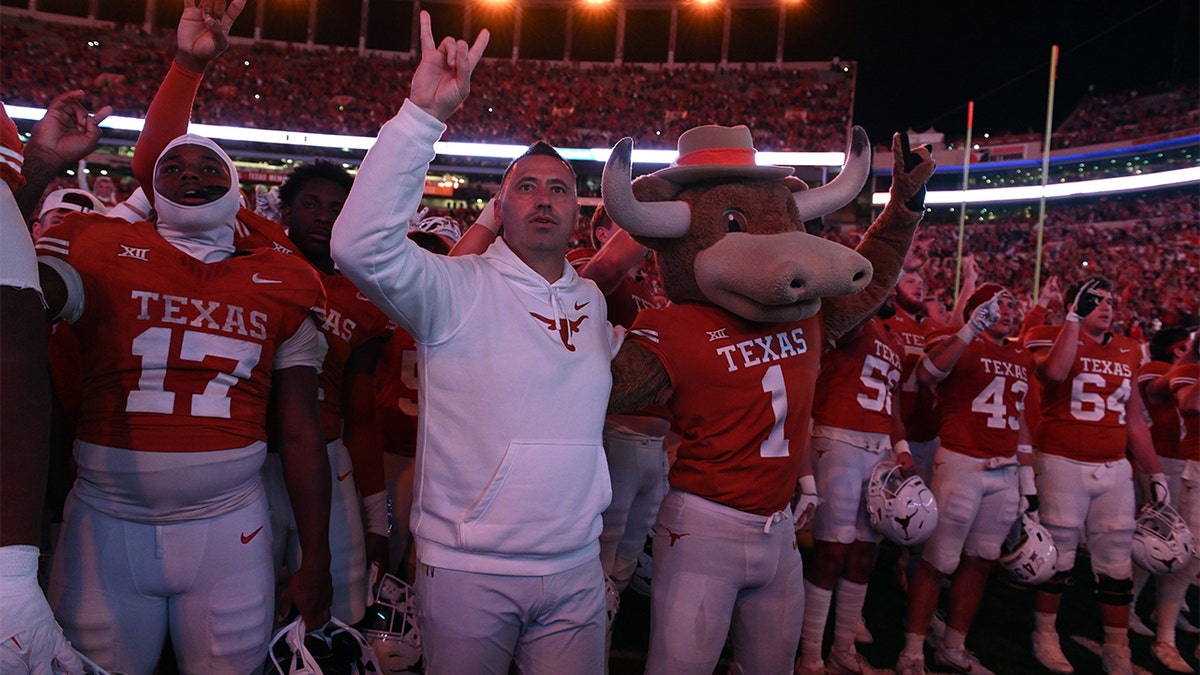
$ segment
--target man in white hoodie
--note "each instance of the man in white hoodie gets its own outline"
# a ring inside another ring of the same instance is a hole
[[[579,277],[564,257],[579,212],[574,173],[548,145],[538,143],[511,165],[503,178],[494,214],[504,234],[483,254],[448,258],[426,252],[408,239],[407,223],[419,207],[426,172],[447,118],[468,96],[470,76],[486,48],[488,33],[483,31],[473,45],[448,38],[435,44],[426,12],[421,14],[421,61],[414,74],[409,97],[367,155],[332,233],[332,256],[348,279],[416,339],[420,374],[418,444],[412,525],[420,564],[416,582],[419,623],[428,673],[507,673],[514,657],[522,673],[602,673],[606,598],[597,545],[602,513],[610,501],[611,488],[601,439],[611,381],[609,363],[620,342],[607,320],[604,296],[594,284]]]

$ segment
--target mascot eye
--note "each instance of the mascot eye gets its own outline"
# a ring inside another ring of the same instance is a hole
[[[728,232],[747,232],[747,224],[745,215],[737,209],[728,209],[723,214],[727,221]]]

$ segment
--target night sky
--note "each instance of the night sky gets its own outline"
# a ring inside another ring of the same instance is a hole
[[[789,9],[784,59],[791,61],[826,61],[835,57],[858,63],[855,119],[878,142],[902,127],[921,131],[933,127],[950,137],[965,134],[967,101],[975,100],[975,137],[989,133],[1042,131],[1045,124],[1051,45],[1060,45],[1054,124],[1060,124],[1092,86],[1098,93],[1147,86],[1168,79],[1196,81],[1200,74],[1200,4],[1192,0],[1090,0],[1025,0],[985,3],[968,0],[805,0]],[[778,9],[770,7],[734,13],[730,61],[774,61]],[[720,55],[721,13],[681,9],[676,62],[717,61]],[[631,13],[625,60],[666,60],[668,11]],[[522,57],[558,58],[564,47],[561,31],[538,30],[543,25],[563,25],[561,9],[525,9],[521,43]],[[605,18],[577,15],[572,47],[573,56],[582,60],[601,60],[612,54],[613,40]],[[495,35],[487,56],[511,55],[513,36],[505,10],[475,10],[472,23],[488,25]],[[432,6],[436,32],[461,31],[456,8]]]
[[[1196,82],[1198,75],[1200,21],[1195,0],[1112,1],[1096,0],[1085,2],[1054,0],[984,3],[959,0],[928,2],[883,2],[863,0],[809,0],[809,7],[830,25],[821,43],[813,43],[814,54],[825,53],[860,62],[855,114],[874,139],[886,137],[891,130],[908,127],[922,130],[932,125],[949,136],[965,134],[967,101],[975,100],[975,134],[1044,130],[1052,46],[1059,45],[1054,124],[1060,123],[1092,85],[1098,91],[1118,91],[1172,79]]]

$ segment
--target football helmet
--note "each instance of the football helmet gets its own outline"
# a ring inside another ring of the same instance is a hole
[[[364,619],[358,625],[377,658],[380,668],[379,672],[391,675],[412,675],[424,672],[420,636],[416,621],[417,615],[414,589],[402,580],[390,574],[385,574],[380,581],[376,601],[367,611]]]
[[[867,505],[871,525],[881,534],[895,543],[906,546],[917,544],[926,540],[934,530],[938,516],[936,500],[921,478],[916,475],[905,478],[896,464],[890,460],[882,460],[872,470],[868,484]]]
[[[373,675],[382,672],[374,651],[360,632],[334,618],[318,629],[305,634],[303,618],[298,618],[281,628],[270,641],[266,672],[281,675]]]
[[[1037,585],[1049,580],[1054,573],[1058,555],[1057,549],[1049,532],[1027,513],[1022,513],[1013,526],[1008,537],[1003,544],[999,563],[1015,582],[1025,585]]]
[[[652,554],[655,529],[651,527],[642,551],[639,555],[635,569],[629,581],[629,588],[642,595],[649,597],[653,563]]]
[[[1149,503],[1143,507],[1136,523],[1136,528],[1133,536],[1132,555],[1135,562],[1152,573],[1158,575],[1167,574],[1197,555],[1196,541],[1187,524],[1176,510],[1166,502],[1157,504]]]

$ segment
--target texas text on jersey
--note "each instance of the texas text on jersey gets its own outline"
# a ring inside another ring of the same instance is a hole
[[[834,427],[872,433],[887,434],[891,432],[893,407],[900,404],[894,400],[903,367],[904,346],[896,334],[886,327],[880,319],[873,317],[863,326],[860,334],[850,342],[843,341],[837,348],[824,353],[821,364],[820,395],[813,404],[814,425]],[[856,401],[858,405],[845,405],[850,401]]]
[[[686,304],[640,313],[630,337],[658,356],[670,376],[675,393],[667,405],[683,438],[669,476],[672,487],[744,512],[768,516],[785,508],[792,497],[800,468],[800,451],[807,434],[814,390],[825,332],[820,313],[800,322],[763,324],[742,320],[714,307]],[[747,396],[757,390],[761,395]]]
[[[1135,340],[1109,333],[1102,343],[1080,334],[1077,355],[1066,378],[1060,383],[1043,382],[1042,399],[1042,419],[1037,431],[1037,444],[1041,452],[1089,462],[1106,462],[1125,458],[1127,442],[1125,410],[1131,391],[1131,381],[1143,360],[1142,348]],[[1025,345],[1033,352],[1051,348],[1061,329],[1058,325],[1033,328],[1026,338]]]
[[[81,274],[86,303],[75,325],[77,333],[110,336],[104,341],[80,339],[84,402],[77,436],[82,440],[106,446],[149,451],[199,451],[237,448],[265,439],[266,406],[276,348],[295,332],[312,310],[324,304],[324,295],[315,271],[296,258],[271,251],[237,255],[219,263],[204,264],[171,246],[148,223],[116,224],[101,216],[71,216],[49,232],[37,246],[39,253],[64,259]],[[152,274],[149,260],[169,256],[172,265],[155,266]]]
[[[327,302],[317,321],[320,332],[319,338],[323,356],[320,378],[320,407],[322,423],[327,439],[341,436],[343,412],[342,408],[345,365],[354,350],[368,341],[389,335],[387,317],[363,296],[350,281],[340,274],[320,275],[327,295]]]

